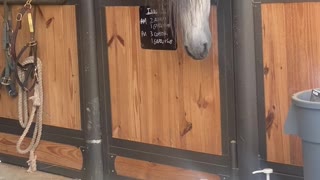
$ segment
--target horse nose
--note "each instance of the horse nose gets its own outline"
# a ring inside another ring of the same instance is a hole
[[[193,59],[197,60],[201,60],[207,57],[209,51],[208,47],[208,43],[203,43],[202,46],[198,46],[198,48],[190,48],[187,46],[185,46],[186,51],[188,55],[192,57]]]

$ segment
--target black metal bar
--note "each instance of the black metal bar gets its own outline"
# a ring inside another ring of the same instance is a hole
[[[217,32],[224,35],[225,46],[223,49],[225,50],[224,55],[225,53],[225,57],[224,61],[227,62],[226,71],[225,71],[227,79],[226,78],[227,85],[225,90],[223,91],[227,91],[227,97],[224,99],[229,102],[228,103],[226,115],[227,115],[228,122],[227,126],[229,127],[228,130],[229,131],[227,135],[225,135],[229,137],[228,142],[237,139],[237,130],[235,100],[235,74],[234,67],[235,69],[234,60],[233,37],[233,18],[232,5],[233,1],[231,0],[223,0],[225,1],[218,1],[217,9],[218,8],[223,8],[224,10],[223,15],[224,13],[224,20],[222,21],[218,21],[218,27],[222,26],[224,27],[223,32],[221,31]],[[225,4],[222,7],[219,5],[222,2]],[[221,56],[220,52],[219,51],[219,56]],[[219,40],[219,44],[220,42],[222,40]]]
[[[275,163],[271,162],[266,162],[261,165],[261,168],[273,168],[275,173],[291,175],[292,176],[303,177],[303,167],[299,166],[295,166],[286,164]]]
[[[196,161],[205,163],[210,164],[218,164],[224,166],[231,166],[230,161],[230,157],[228,156],[224,156],[208,154],[189,151],[167,147],[160,146],[138,142],[134,142],[126,140],[116,139],[112,139],[111,143],[110,144],[111,146],[118,147],[123,149],[127,149],[129,151],[137,151],[145,153],[150,153],[156,155],[162,156],[163,155],[170,157],[172,157],[182,159],[187,159],[191,161]],[[111,151],[109,152],[112,153],[117,154],[117,152]],[[136,158],[139,159],[144,157],[137,156]]]
[[[235,116],[234,77],[234,69],[232,41],[232,15],[231,0],[225,0],[223,1],[219,1],[216,8],[217,10],[218,42],[217,43],[218,47],[219,69],[220,90],[220,94],[221,118],[221,127],[222,149],[223,155],[230,155],[230,146],[229,141],[236,138],[236,129]]]
[[[146,5],[148,4],[147,0],[102,0],[101,2],[101,6],[141,6]]]
[[[46,133],[59,134],[59,135],[68,136],[73,138],[84,139],[84,137],[83,132],[79,130],[66,128],[62,127],[53,126],[49,125],[43,125],[43,127]],[[18,120],[11,119],[5,118],[0,118],[0,126],[5,125],[5,126],[18,127],[19,125],[19,124]]]
[[[41,162],[37,162],[37,169],[40,171],[51,173],[68,177],[72,178],[76,178],[83,179],[84,175],[84,171],[80,170],[73,169],[65,167],[58,166]],[[1,162],[15,165],[28,168],[28,164],[26,163],[28,159],[20,157],[13,156],[5,154],[0,153],[0,158]]]
[[[237,145],[235,140],[233,140],[230,142],[231,146],[231,160],[232,158],[231,163],[232,170],[233,169],[237,169],[237,163],[238,165],[237,160],[237,149],[236,151]]]
[[[58,143],[72,145],[78,147],[84,146],[85,144],[83,133],[80,131],[62,128],[55,127],[46,125],[43,125],[42,141],[43,140],[45,140]],[[6,118],[0,118],[0,132],[16,135],[20,135],[22,134],[24,129],[19,125],[18,121],[14,120],[4,119]],[[32,134],[34,127],[34,123],[33,123],[29,132],[26,136],[32,138]]]
[[[258,115],[259,137],[259,158],[261,159],[265,159],[267,158],[266,141],[266,132],[265,115],[265,111],[264,90],[264,74],[263,59],[262,38],[262,32],[261,5],[259,4],[254,4],[253,7],[254,18],[255,40],[255,50],[256,66],[257,88],[257,99]]]
[[[271,175],[271,179],[274,180],[304,180],[304,178],[302,177],[294,176],[286,174],[274,173],[272,174]]]
[[[232,179],[234,180],[238,180],[239,175],[238,174],[238,164],[237,149],[237,141],[233,140],[232,139],[230,143],[231,155],[231,161],[232,175]]]
[[[265,4],[266,3],[301,3],[316,2],[320,2],[320,0],[254,0],[253,3],[261,4],[261,3]]]
[[[32,4],[37,5],[61,5],[65,4],[68,0],[33,0],[32,3]],[[25,4],[26,0],[8,0],[8,2],[6,3],[11,4]],[[0,0],[0,4],[3,4],[4,0]]]
[[[100,5],[103,0],[97,1],[100,3],[96,3],[95,11],[96,13],[96,19],[97,25],[96,23],[97,43],[98,64],[99,80],[99,91],[101,102],[100,107],[101,123],[103,148],[104,166],[104,178],[115,175],[111,173],[115,166],[111,164],[110,160],[107,155],[109,152],[109,139],[108,135],[109,126],[108,121],[111,125],[111,110],[110,103],[111,105],[110,93],[109,84],[109,74],[108,72],[109,68],[107,58],[108,60],[108,49],[106,43],[107,36],[106,23],[106,7]],[[112,127],[110,124],[110,130]],[[112,178],[106,178],[109,179],[114,179]]]
[[[255,180],[259,177],[263,177],[258,175],[253,176],[251,173],[259,168],[258,151],[258,138],[257,105],[256,82],[256,73],[255,50],[253,18],[252,1],[250,0],[233,0],[234,24],[234,52],[235,62],[236,96],[236,106],[237,128],[238,157],[239,179],[251,180]]]
[[[43,130],[42,137],[41,139],[44,140],[57,143],[72,145],[77,147],[81,147],[85,145],[84,140],[84,139],[73,138],[71,137],[55,133],[55,134],[48,133]],[[0,131],[4,133],[11,134],[19,136],[23,133],[23,129],[21,128],[9,126],[1,125],[0,127]],[[30,130],[30,132],[28,132],[27,137],[31,138],[32,136],[34,125]]]
[[[115,180],[136,180],[133,178],[127,177],[114,174],[109,174],[111,175],[108,175],[106,179]]]
[[[178,167],[186,169],[191,169],[193,170],[206,172],[226,177],[230,177],[231,172],[231,168],[230,167],[225,165],[215,164],[206,163],[198,161],[193,161],[189,159],[185,159],[174,157],[170,157],[168,156],[164,153],[160,154],[156,154],[148,152],[145,152],[134,150],[123,148],[115,147],[111,146],[110,149],[110,153],[120,156],[137,159],[145,161],[148,161],[161,164]]]
[[[231,157],[231,161],[232,175],[232,179],[234,180],[238,180],[238,164],[237,149],[237,144],[236,140],[231,140],[230,145]]]
[[[103,180],[103,169],[102,146],[100,118],[100,111],[99,92],[97,58],[96,45],[97,47],[96,38],[95,9],[95,1],[91,0],[80,0],[79,2],[80,30],[79,28],[80,42],[80,57],[79,57],[81,69],[80,72],[81,86],[83,107],[82,108],[82,120],[84,121],[84,125],[83,129],[85,133],[86,145],[87,150],[86,151],[86,180]]]
[[[108,154],[108,163],[109,169],[107,170],[109,170],[108,174],[112,175],[113,174],[117,174],[115,166],[115,161],[117,156],[114,154]]]
[[[112,139],[111,144],[112,146],[116,146],[116,147],[129,149],[147,153],[157,154],[161,155],[162,154],[166,154],[164,155],[182,159],[188,159],[193,161],[197,161],[207,163],[211,163],[218,164],[226,166],[230,166],[230,159],[228,155],[224,156],[216,155],[201,153],[190,151],[185,150],[166,147],[138,142],[134,142],[125,140],[117,139]]]
[[[103,6],[142,6],[146,5],[151,2],[155,0],[102,0],[101,2],[100,0],[100,5]],[[211,0],[211,4],[213,5],[217,5],[219,2],[219,0]]]

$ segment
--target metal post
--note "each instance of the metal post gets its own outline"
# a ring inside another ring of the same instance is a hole
[[[85,133],[86,142],[86,146],[87,150],[85,160],[86,176],[85,180],[103,180],[103,168],[101,127],[100,122],[100,112],[99,95],[98,72],[96,46],[95,10],[94,12],[95,4],[95,0],[79,0],[79,11],[80,29],[78,29],[80,36],[80,44],[81,71],[82,93],[84,96],[82,100],[83,110],[83,119],[84,117],[83,129]]]
[[[238,157],[239,179],[250,180],[256,180],[260,177],[256,175],[252,176],[252,172],[260,168],[258,156],[259,152],[258,147],[258,126],[257,103],[256,80],[255,44],[254,37],[254,26],[252,0],[233,0],[234,8],[233,6],[234,17],[234,42],[235,46],[234,50],[235,64],[236,107],[237,129]]]
[[[232,176],[232,180],[238,180],[238,169],[237,154],[237,142],[235,140],[231,140],[230,145],[231,149],[230,147],[231,151],[230,149],[231,153],[231,162],[232,174],[231,178]]]

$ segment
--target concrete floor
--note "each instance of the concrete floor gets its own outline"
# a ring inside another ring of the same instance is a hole
[[[20,167],[2,163],[0,163],[0,180],[70,180],[72,179],[60,176],[59,176],[38,171],[33,173],[27,173],[27,169],[25,168]]]

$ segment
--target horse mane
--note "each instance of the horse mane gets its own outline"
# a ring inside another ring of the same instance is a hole
[[[145,3],[146,5],[157,9],[161,11],[161,10],[166,9],[167,13],[167,17],[169,20],[169,24],[173,27],[174,23],[175,25],[177,21],[175,20],[177,19],[175,15],[176,13],[176,9],[177,7],[175,5],[177,1],[181,1],[179,0],[146,0]],[[173,34],[174,37],[176,34],[174,29],[171,29],[171,33]],[[164,21],[163,27],[167,28],[166,24]],[[165,6],[163,5],[167,5],[167,9]]]
[[[178,0],[149,0],[147,1],[150,6],[155,7],[161,10],[161,9],[165,8],[164,5],[167,5],[168,7],[168,16],[172,16],[174,11],[173,9],[177,7],[173,5],[179,4],[175,2],[180,1]]]

